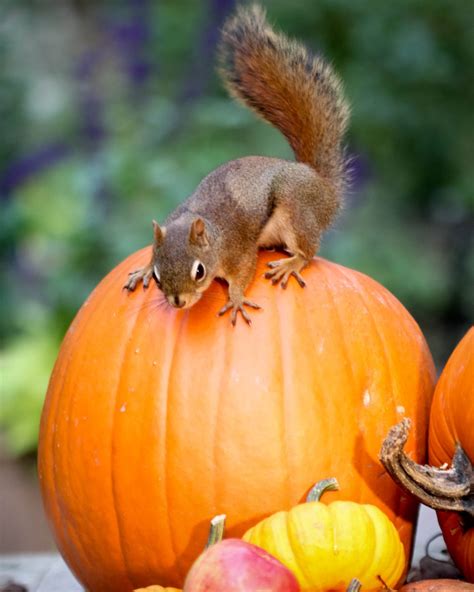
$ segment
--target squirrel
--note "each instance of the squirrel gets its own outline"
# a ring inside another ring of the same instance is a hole
[[[124,287],[132,291],[141,280],[145,289],[153,276],[169,304],[177,308],[188,308],[195,304],[216,276],[228,282],[228,301],[217,315],[231,311],[231,321],[234,326],[239,312],[249,325],[252,321],[244,305],[258,310],[259,305],[245,298],[245,292],[255,273],[258,248],[283,247],[291,256],[268,263],[270,269],[264,276],[285,289],[292,275],[302,288],[306,285],[300,273],[318,251],[322,233],[329,227],[340,208],[347,181],[347,163],[342,142],[349,116],[349,106],[343,94],[341,83],[329,64],[320,58],[311,56],[305,47],[271,28],[261,6],[240,7],[224,24],[218,51],[221,75],[230,94],[281,131],[294,151],[296,162],[270,157],[254,156],[244,157],[223,164],[204,178],[190,197],[168,216],[162,227],[154,220],[152,257],[148,265],[131,273]]]

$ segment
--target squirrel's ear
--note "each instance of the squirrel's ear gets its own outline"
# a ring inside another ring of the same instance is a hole
[[[200,246],[208,246],[209,243],[204,221],[200,218],[196,218],[192,223],[190,229],[189,239],[190,243]]]
[[[166,233],[166,228],[164,227],[160,227],[160,226],[154,219],[153,221],[153,228],[154,240],[155,246],[161,246],[164,240]]]

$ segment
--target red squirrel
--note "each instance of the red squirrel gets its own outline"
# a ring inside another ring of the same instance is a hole
[[[249,325],[252,321],[245,307],[260,308],[258,304],[245,299],[245,292],[255,273],[258,247],[283,246],[291,256],[268,263],[270,269],[264,276],[285,288],[292,275],[302,288],[306,285],[300,273],[318,251],[322,234],[331,224],[340,208],[347,181],[347,163],[342,142],[349,118],[349,106],[344,97],[340,81],[327,62],[309,54],[305,47],[272,29],[262,8],[255,6],[241,8],[224,24],[219,49],[220,73],[230,93],[283,133],[294,151],[296,162],[275,158],[256,156],[244,157],[223,164],[204,178],[190,197],[169,215],[162,226],[153,221],[154,237],[151,261],[146,266],[131,273],[125,287],[133,291],[139,282],[146,288],[153,276],[169,304],[177,308],[187,308],[195,304],[216,276],[228,282],[228,301],[218,314],[230,311],[234,326],[239,312]]]

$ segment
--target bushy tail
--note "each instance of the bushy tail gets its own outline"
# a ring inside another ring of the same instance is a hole
[[[248,7],[241,7],[224,25],[219,51],[220,70],[229,92],[282,132],[289,142],[298,161],[312,165],[320,175],[340,186],[345,184],[346,164],[342,142],[349,115],[349,107],[344,97],[340,80],[329,65],[319,58],[311,56],[303,46],[280,33],[275,33],[267,22],[264,10],[258,4]]]

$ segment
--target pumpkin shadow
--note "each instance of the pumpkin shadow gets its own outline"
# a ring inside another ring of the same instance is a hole
[[[368,450],[365,438],[363,434],[357,434],[355,441],[353,460],[353,465],[356,471],[361,475],[362,479],[371,491],[374,497],[378,499],[382,505],[393,508],[399,519],[410,522],[415,520],[417,513],[417,504],[415,500],[411,503],[402,503],[402,498],[407,498],[407,494],[400,488],[394,482],[381,463],[378,457],[374,457]],[[367,466],[376,468],[375,470],[367,471]]]
[[[191,566],[201,553],[205,550],[210,527],[210,521],[215,516],[210,516],[209,520],[203,520],[196,524],[192,530],[188,544],[172,566],[170,572],[179,573],[179,581],[165,583],[166,586],[183,586],[187,572]],[[230,528],[226,528],[224,532],[224,538],[241,538],[248,529],[256,524],[261,520],[272,514],[270,512],[239,523],[234,525]]]
[[[168,573],[179,574],[175,577],[171,578],[164,578],[160,585],[166,587],[173,587],[182,588],[188,571],[201,552],[205,550],[209,529],[209,525],[210,521],[202,520],[194,526],[191,532],[188,543],[182,553],[176,556],[174,563],[170,564],[167,569]]]
[[[393,509],[399,520],[410,522],[415,528],[419,504],[416,499],[400,488],[392,479],[377,456],[373,456],[369,451],[365,437],[363,433],[359,433],[356,437],[353,458],[353,465],[373,494],[383,504]],[[411,432],[407,448],[408,453],[417,463],[422,463],[427,460],[418,453],[420,446],[419,437],[424,438],[424,456],[427,457],[428,424],[429,412],[432,395],[428,398],[422,395],[428,387],[427,382],[429,378],[424,370],[425,366],[423,362],[424,352],[420,351],[418,365],[419,370],[416,384],[414,388],[416,393],[418,402],[410,418],[418,433]],[[388,435],[389,426],[380,440],[377,451],[381,450],[383,439]],[[373,470],[367,471],[368,467],[377,467]],[[394,418],[393,426],[398,421]]]

